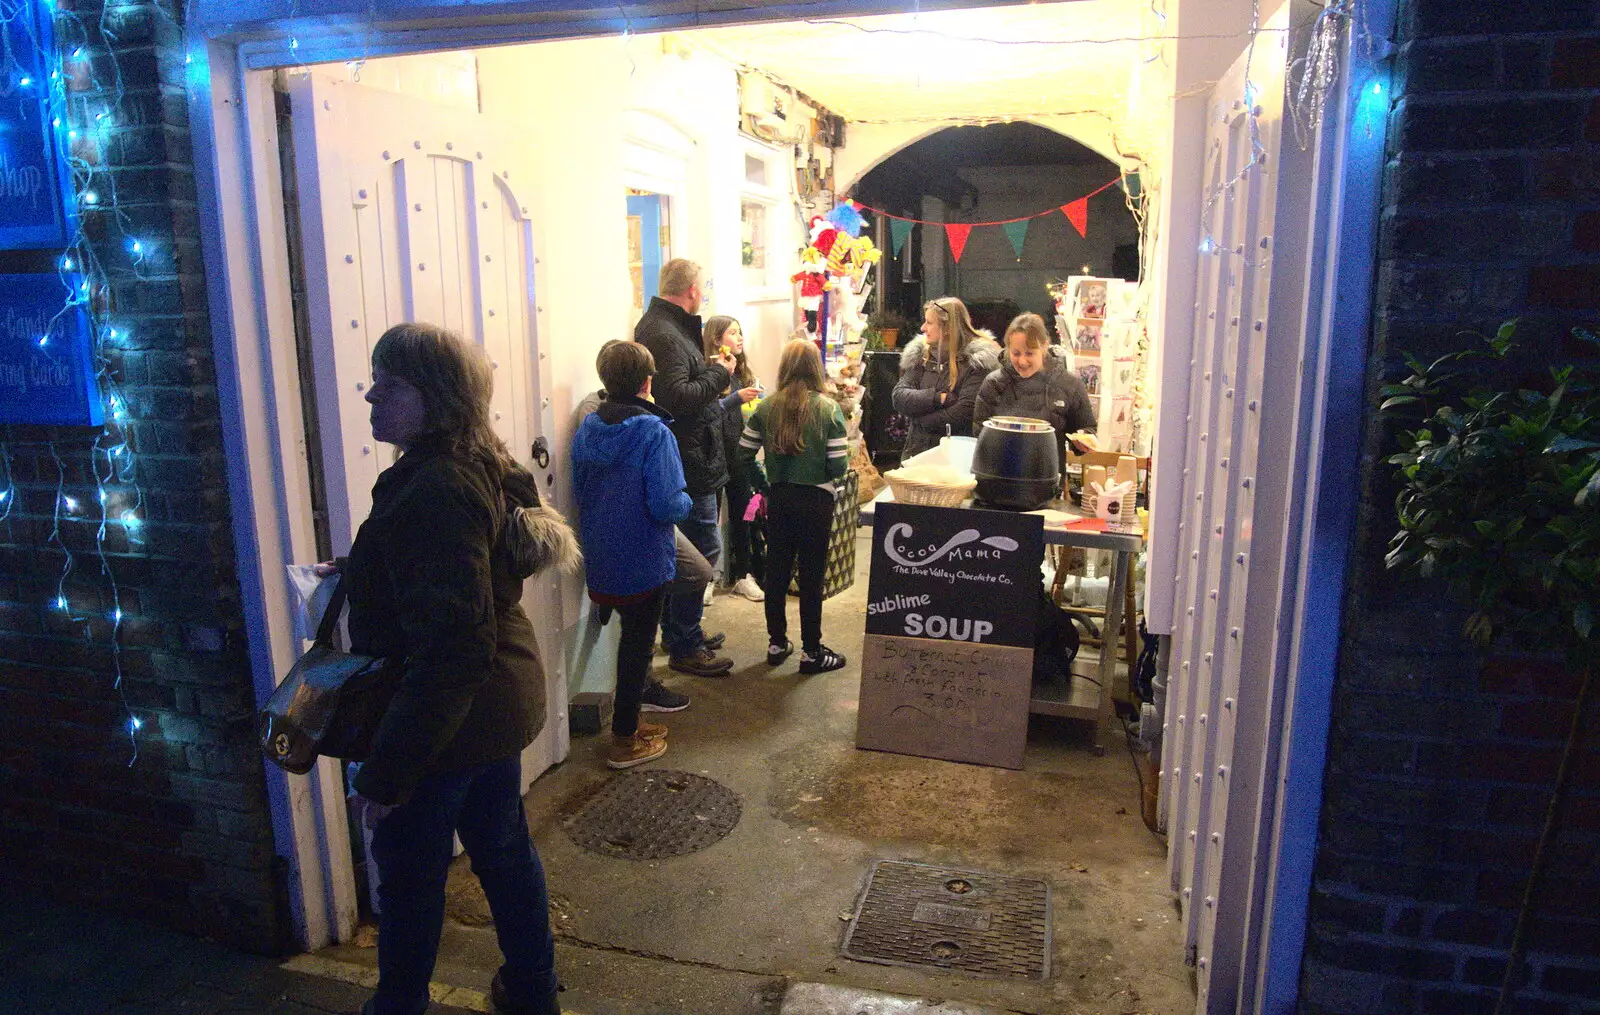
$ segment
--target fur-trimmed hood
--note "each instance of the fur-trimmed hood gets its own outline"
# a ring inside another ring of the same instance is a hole
[[[985,329],[976,329],[977,338],[970,342],[962,354],[968,366],[986,373],[1000,366],[1001,350],[992,333]],[[929,358],[928,342],[925,336],[920,335],[907,345],[901,356],[901,371],[914,365],[927,362]]]

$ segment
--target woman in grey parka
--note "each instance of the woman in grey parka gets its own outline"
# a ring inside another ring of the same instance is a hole
[[[925,305],[922,335],[909,344],[902,356],[900,378],[891,396],[894,409],[908,418],[910,424],[901,457],[908,458],[935,446],[945,434],[970,436],[978,391],[985,378],[999,365],[1000,348],[989,332],[974,329],[966,306],[955,297],[941,297]]]

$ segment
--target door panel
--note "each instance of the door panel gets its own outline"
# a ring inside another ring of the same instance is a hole
[[[1257,532],[1278,529],[1260,513],[1285,511],[1282,502],[1257,502],[1258,472],[1263,465],[1263,404],[1268,400],[1298,398],[1294,370],[1279,371],[1277,389],[1267,387],[1267,356],[1299,356],[1304,320],[1269,313],[1269,303],[1299,299],[1297,270],[1286,270],[1286,291],[1274,293],[1274,232],[1280,203],[1280,143],[1287,58],[1286,31],[1264,32],[1213,89],[1207,109],[1207,194],[1215,195],[1203,209],[1197,289],[1184,487],[1189,493],[1180,527],[1178,616],[1173,641],[1168,731],[1164,749],[1171,880],[1183,911],[1187,952],[1197,974],[1198,1012],[1233,1011],[1238,998],[1240,910],[1249,906],[1238,872],[1250,868],[1251,835],[1230,844],[1226,833],[1245,830],[1260,798],[1259,757],[1236,757],[1240,712],[1259,714],[1258,702],[1240,697],[1265,684],[1265,674],[1246,671],[1247,646],[1276,638],[1276,622],[1257,605],[1279,594],[1273,582],[1261,580],[1263,557],[1282,556],[1282,544],[1257,546]],[[1219,915],[1229,909],[1225,939],[1219,949]],[[1287,7],[1274,20],[1287,25]]]
[[[389,326],[410,320],[441,324],[483,347],[494,368],[493,425],[519,462],[536,472],[545,501],[554,504],[558,469],[535,467],[530,451],[536,438],[555,435],[535,323],[532,224],[511,180],[532,181],[532,148],[512,127],[406,96],[368,89],[315,72],[292,78],[292,113],[315,380],[333,550],[344,554],[370,508],[371,489],[380,471],[394,461],[395,449],[372,441],[365,400],[372,347]],[[569,740],[562,716],[567,695],[562,646],[564,623],[554,575],[540,575],[525,588],[524,606],[534,622],[546,671],[549,718],[541,735],[524,753],[524,784],[566,755]]]

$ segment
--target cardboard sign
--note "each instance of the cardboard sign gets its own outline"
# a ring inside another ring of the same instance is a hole
[[[1033,649],[868,634],[864,640],[857,744],[860,748],[1018,769],[1022,768],[1027,729]]]
[[[43,55],[55,51],[51,31],[52,3],[23,4],[20,13],[0,20],[0,52],[9,59],[0,60],[0,249],[65,248],[74,229],[72,191],[68,165],[54,121],[60,114],[52,99],[52,78]]]
[[[940,508],[884,503],[875,508],[866,630],[870,634],[940,639],[1032,649],[1043,554],[1043,519],[1039,516],[1000,511]]]
[[[1003,512],[882,504],[876,507],[857,737],[857,747],[1021,769],[1027,730],[1037,603],[1042,580],[1043,526],[1040,516]]]
[[[99,426],[105,420],[91,349],[91,323],[82,306],[67,304],[70,291],[59,275],[51,274],[0,274],[0,423],[20,423]]]

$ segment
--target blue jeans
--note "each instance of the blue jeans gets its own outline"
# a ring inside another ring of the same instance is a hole
[[[379,822],[372,836],[372,849],[379,871],[379,988],[366,1009],[369,1015],[423,1015],[429,1005],[428,986],[436,961],[444,917],[446,879],[453,852],[453,835],[459,834],[489,903],[505,963],[498,972],[512,1002],[536,1010],[558,1011],[553,942],[544,872],[529,835],[520,793],[520,760],[514,757],[469,769],[424,778],[410,799]]]
[[[662,642],[672,657],[688,656],[700,650],[706,638],[700,624],[703,613],[703,591],[677,593],[668,598],[662,617]],[[677,527],[714,567],[721,555],[720,536],[718,529],[718,494],[714,492],[693,498],[693,505],[689,515]]]

